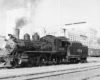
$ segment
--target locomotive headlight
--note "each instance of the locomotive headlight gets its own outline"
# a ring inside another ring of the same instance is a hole
[[[16,45],[14,41],[12,40],[8,40],[5,47],[8,54],[9,54],[14,51]]]

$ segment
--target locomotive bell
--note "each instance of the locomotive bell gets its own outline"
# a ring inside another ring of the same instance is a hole
[[[13,31],[13,33],[17,39],[19,39],[20,29],[16,28],[14,28]]]

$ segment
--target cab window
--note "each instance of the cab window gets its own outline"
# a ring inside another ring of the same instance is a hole
[[[67,46],[66,45],[66,41],[61,41],[62,48],[63,47]]]

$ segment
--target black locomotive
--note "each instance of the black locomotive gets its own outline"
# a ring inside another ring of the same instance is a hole
[[[16,29],[15,32],[16,36],[9,34],[9,40],[6,40],[7,43],[5,47],[6,52],[5,53],[6,55],[2,57],[2,62],[4,62],[4,64],[8,67],[14,67],[12,68],[23,66],[39,66],[46,65],[59,64],[71,62],[86,62],[87,60],[88,52],[88,48],[87,46],[83,46],[80,42],[73,41],[73,42],[68,40],[66,37],[58,37],[51,35],[47,35],[43,37],[40,38],[38,34],[36,33],[32,36],[32,40],[31,41],[30,36],[29,34],[25,34],[24,37],[24,39],[19,39],[19,29]]]

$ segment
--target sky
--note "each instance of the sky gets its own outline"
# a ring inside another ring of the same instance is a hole
[[[30,30],[34,29],[34,27],[45,27],[47,31],[53,31],[57,30],[57,29],[63,25],[71,23],[80,22],[81,22],[85,21],[86,22],[86,26],[84,26],[84,27],[86,30],[88,26],[89,27],[96,29],[98,32],[98,37],[100,37],[100,0],[31,0],[34,6],[30,9],[32,9],[31,17],[32,19]],[[27,0],[0,0],[0,35],[5,35],[6,33],[7,16],[7,10],[15,8],[19,6],[21,6],[25,5],[26,1]],[[60,24],[61,26],[59,26]],[[81,26],[79,27],[81,28]],[[82,27],[83,29],[83,25]]]

